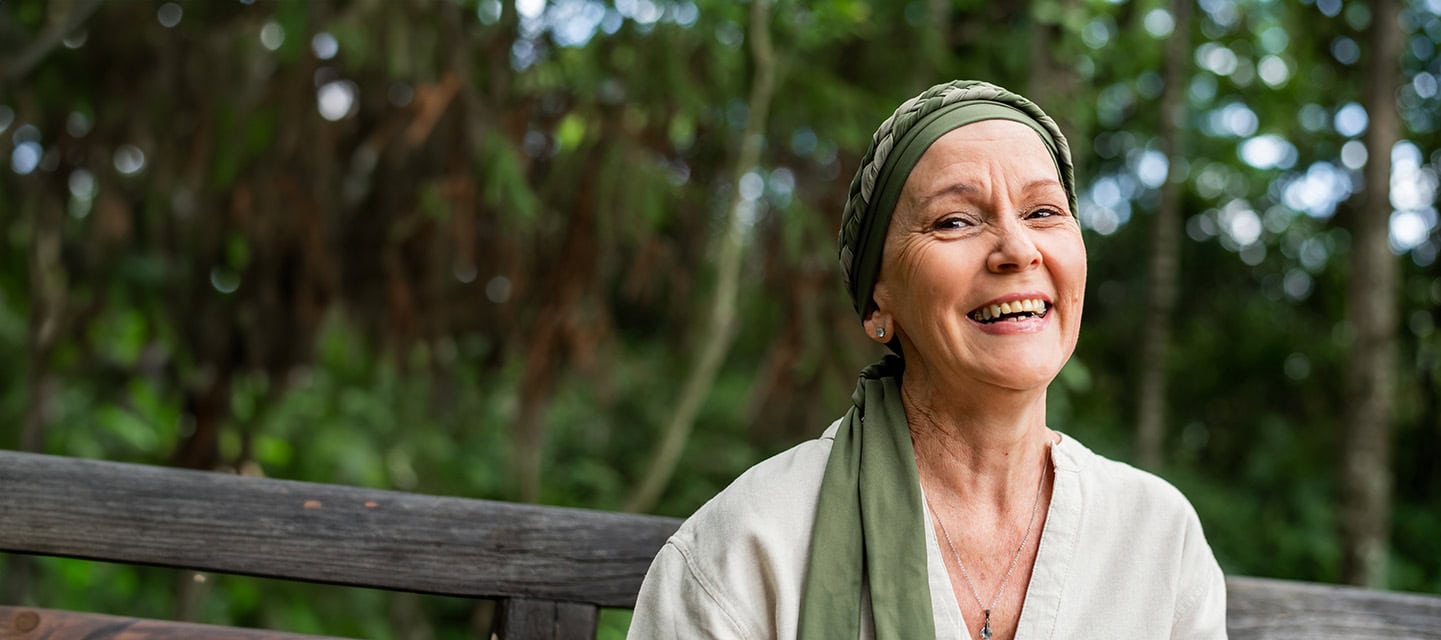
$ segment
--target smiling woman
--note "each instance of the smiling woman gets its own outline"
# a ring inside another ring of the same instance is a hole
[[[1189,502],[1161,479],[1099,456],[1047,424],[1046,389],[1076,349],[1088,266],[1079,226],[1069,149],[1056,124],[1029,100],[987,83],[954,82],[934,87],[901,105],[880,127],[851,187],[839,244],[846,284],[867,335],[896,352],[863,371],[849,411],[818,437],[753,467],[689,519],[656,557],[642,589],[631,629],[633,638],[1071,638],[1101,632],[1136,638],[1224,638],[1226,586]]]

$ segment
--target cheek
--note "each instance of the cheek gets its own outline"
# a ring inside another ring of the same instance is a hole
[[[1087,272],[1087,261],[1084,246],[1078,243],[1078,247],[1070,256],[1070,261],[1064,275],[1065,286],[1067,290],[1065,294],[1071,312],[1067,314],[1066,341],[1072,351],[1078,342],[1083,313]]]
[[[883,269],[883,276],[887,281],[893,301],[913,308],[917,302],[929,299],[933,295],[937,280],[934,273],[933,262],[938,256],[924,242],[909,242],[901,241],[894,244],[893,258],[887,261]]]
[[[1065,289],[1062,293],[1071,304],[1079,307],[1083,300],[1088,268],[1086,248],[1080,237],[1076,234],[1055,245],[1049,258],[1060,285]]]

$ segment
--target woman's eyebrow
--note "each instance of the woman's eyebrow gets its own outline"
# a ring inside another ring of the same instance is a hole
[[[958,182],[949,184],[921,198],[918,204],[922,209],[929,205],[934,200],[947,196],[958,196],[971,195],[981,192],[980,186],[966,182]],[[1021,191],[1028,192],[1045,189],[1059,189],[1064,190],[1059,181],[1053,178],[1042,178],[1030,181],[1023,185]]]
[[[974,184],[965,182],[959,182],[950,184],[922,197],[918,204],[921,209],[927,206],[933,201],[946,196],[957,195],[969,195],[981,192],[980,187]]]
[[[1058,180],[1052,178],[1036,179],[1029,182],[1023,187],[1023,191],[1029,191],[1050,188],[1065,190]]]

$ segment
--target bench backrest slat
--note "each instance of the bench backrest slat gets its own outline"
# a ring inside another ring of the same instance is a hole
[[[1441,597],[1371,590],[1350,587],[1247,577],[1227,577],[1228,629],[1231,637],[1270,640],[1293,639],[1335,640],[1365,637],[1417,640],[1441,640]]]
[[[293,634],[282,632],[144,619],[23,607],[0,606],[0,640],[78,639],[95,640],[342,640],[323,636]]]
[[[467,597],[516,597],[632,608],[640,583],[655,553],[680,523],[675,519],[405,493],[0,451],[0,551],[62,556]]]

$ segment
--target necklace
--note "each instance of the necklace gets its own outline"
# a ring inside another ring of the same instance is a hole
[[[1013,555],[1008,568],[989,606],[983,604],[975,586],[972,582],[957,550],[928,496],[926,498],[927,505],[937,526],[940,530],[961,571],[962,575],[978,606],[982,608],[985,618],[983,626],[978,637],[982,640],[990,640],[992,633],[990,622],[991,612],[1005,590],[1005,588],[1031,533],[1039,506],[1039,501],[1047,469],[1043,467],[1038,484],[1029,521],[1021,542]]]

